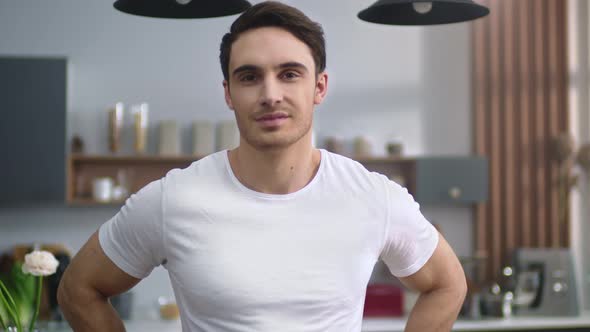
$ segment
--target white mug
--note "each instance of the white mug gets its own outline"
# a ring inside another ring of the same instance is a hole
[[[109,202],[112,197],[112,191],[114,183],[113,179],[109,177],[98,177],[93,180],[93,197],[96,201],[101,202]]]

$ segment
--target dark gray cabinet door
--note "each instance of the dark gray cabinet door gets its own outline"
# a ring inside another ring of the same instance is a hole
[[[488,168],[487,159],[483,157],[473,156],[467,157],[428,157],[416,159],[415,172],[416,181],[415,198],[417,202],[427,204],[460,204],[481,202],[487,200],[488,188]]]
[[[16,203],[47,201],[63,201],[65,189],[66,103],[66,78],[67,62],[65,58],[7,57],[0,57],[0,159],[0,207]]]

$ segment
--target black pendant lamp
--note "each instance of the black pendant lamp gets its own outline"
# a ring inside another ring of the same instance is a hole
[[[117,0],[113,6],[118,10],[129,14],[143,16],[161,18],[173,18],[182,19],[218,17],[239,14],[252,6],[248,1],[244,0]]]
[[[471,0],[432,0],[428,1],[420,0],[380,0],[369,7],[363,10],[358,14],[358,18],[365,21],[376,23],[391,25],[428,25],[454,23],[472,20],[488,15],[490,10],[486,7],[478,4]]]

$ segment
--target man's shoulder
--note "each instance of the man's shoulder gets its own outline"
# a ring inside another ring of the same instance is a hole
[[[364,187],[368,185],[373,186],[382,184],[386,178],[385,175],[369,170],[361,163],[349,157],[324,150],[326,161],[327,175],[339,181],[347,182],[350,184],[360,185]]]
[[[176,183],[174,184],[190,183],[202,179],[206,179],[211,177],[225,169],[224,156],[225,151],[219,151],[206,156],[200,159],[194,161],[186,167],[182,168],[175,168],[168,171],[162,180],[167,183]]]
[[[326,156],[326,161],[335,167],[342,168],[357,168],[362,171],[362,168],[366,170],[362,164],[355,160],[347,156],[336,153],[326,150],[322,149],[322,156]]]

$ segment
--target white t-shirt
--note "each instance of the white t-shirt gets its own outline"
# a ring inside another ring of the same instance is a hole
[[[310,183],[297,192],[281,195],[259,193],[246,187],[237,180],[231,169],[226,151],[217,152],[193,163],[185,169],[174,169],[163,178],[151,183],[129,198],[118,214],[101,226],[99,234],[100,243],[107,256],[122,270],[137,278],[147,277],[155,266],[162,265],[167,269],[180,311],[183,331],[226,331],[255,332],[268,331],[327,332],[360,331],[366,288],[375,263],[380,257],[394,275],[400,277],[411,275],[420,269],[432,255],[438,242],[438,233],[419,211],[419,207],[407,190],[378,173],[370,172],[357,162],[322,149],[319,170]]]

